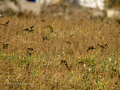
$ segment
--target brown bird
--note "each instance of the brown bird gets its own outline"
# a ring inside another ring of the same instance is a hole
[[[8,26],[9,21],[8,20],[5,24],[1,24],[1,25]]]
[[[96,48],[92,46],[90,46],[87,51],[88,52],[90,50],[92,50]]]
[[[70,41],[66,41],[67,44],[71,44],[71,42]]]
[[[46,21],[42,19],[41,22],[46,22]]]
[[[107,45],[108,42],[107,41],[103,47],[101,44],[98,44],[100,47],[105,49]]]
[[[5,44],[1,43],[3,44],[3,49],[8,49],[8,45],[10,44]]]

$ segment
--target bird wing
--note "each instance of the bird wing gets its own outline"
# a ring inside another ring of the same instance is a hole
[[[89,47],[87,50],[87,53],[90,49]]]
[[[10,22],[8,21],[7,21],[6,25]]]
[[[34,26],[31,26],[30,29],[33,29]]]

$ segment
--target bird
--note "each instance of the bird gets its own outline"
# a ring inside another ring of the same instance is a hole
[[[10,44],[6,44],[2,43],[3,45],[3,49],[8,49],[8,45]]]
[[[23,31],[31,32],[34,31],[33,28],[35,26],[31,26],[29,30],[29,28],[24,29]]]
[[[27,48],[27,50],[33,50],[33,48]]]
[[[2,12],[0,12],[0,17],[3,17]]]
[[[4,24],[2,24],[0,25],[8,26],[8,24],[10,20],[8,21]]]
[[[49,26],[45,26],[50,28],[50,32],[53,33],[53,27],[51,25],[47,25]],[[45,28],[45,27],[44,26],[44,28]]]
[[[33,29],[34,25],[29,28],[32,29]]]
[[[41,22],[46,22],[46,21],[42,19]]]
[[[119,83],[119,81],[118,81],[114,83],[116,84],[115,85]]]
[[[102,48],[105,49],[107,45],[108,42],[107,41],[103,47],[101,44],[97,44]]]
[[[71,44],[71,42],[70,41],[66,41],[67,44]]]
[[[32,30],[24,29],[24,31],[31,32],[35,30]]]
[[[87,49],[87,53],[90,49],[91,50],[95,49],[95,47],[91,46]]]
[[[50,40],[45,36],[43,36],[43,43],[44,41],[45,40]]]
[[[62,59],[61,64],[62,64],[63,62],[69,71],[72,66],[69,68],[67,63],[64,59],[63,61]]]

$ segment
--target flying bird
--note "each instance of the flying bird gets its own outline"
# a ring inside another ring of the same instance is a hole
[[[45,26],[50,28],[50,32],[53,33],[53,27],[51,25],[47,25],[49,26]],[[45,28],[45,27],[44,26],[44,28]]]
[[[6,44],[2,43],[3,45],[3,49],[8,49],[8,45],[10,44]]]
[[[29,28],[24,29],[23,31],[31,32],[34,31],[33,28],[35,26],[31,26],[29,30]]]
[[[27,50],[33,50],[33,48],[27,48]]]
[[[91,50],[95,49],[95,47],[91,46],[87,49],[87,53],[90,49]]]
[[[105,49],[107,45],[108,42],[107,41],[103,47],[101,44],[98,44],[100,47]]]
[[[9,21],[8,20],[5,24],[1,24],[1,25],[8,26]]]
[[[3,17],[2,12],[0,12],[0,17]]]
[[[34,25],[29,28],[32,29],[33,29]]]
[[[61,64],[62,64],[63,62],[69,71],[72,66],[69,68],[67,63],[64,59],[63,61],[62,59]]]

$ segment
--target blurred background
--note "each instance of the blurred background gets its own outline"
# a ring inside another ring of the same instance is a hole
[[[65,19],[68,20],[75,17],[75,15],[79,15],[80,17],[84,17],[89,19],[100,18],[101,20],[105,18],[111,18],[116,17],[114,18],[119,19],[120,17],[120,0],[0,0],[0,11],[9,13],[10,14],[15,14],[17,13],[21,15],[22,14],[23,16],[23,14],[27,16],[29,15],[38,16],[43,16],[50,15],[58,17],[65,16]]]

